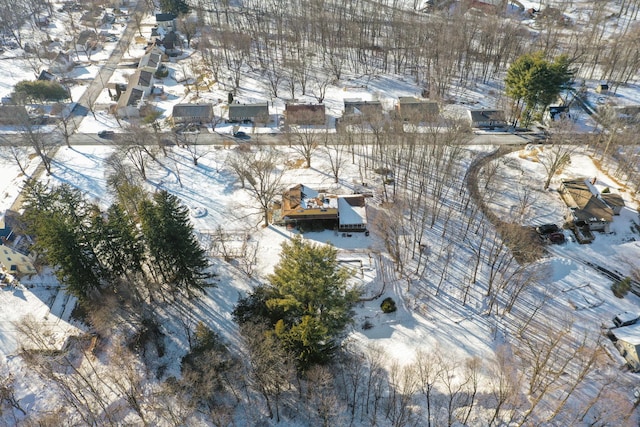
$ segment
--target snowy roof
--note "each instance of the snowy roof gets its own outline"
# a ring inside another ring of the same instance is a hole
[[[628,343],[632,345],[640,345],[640,324],[635,324],[633,325],[617,328],[611,330],[617,339]]]
[[[352,225],[367,224],[365,202],[365,197],[361,195],[350,195],[348,196],[339,196],[337,200],[338,202],[339,222],[340,226]]]
[[[501,122],[505,122],[505,114],[503,110],[476,109],[469,109],[469,113],[472,124],[474,123],[490,121]]]
[[[344,105],[345,115],[354,114],[358,115],[359,114],[367,113],[372,114],[381,114],[383,110],[381,102],[378,100],[368,101],[364,101],[360,99],[352,99],[344,98]]]

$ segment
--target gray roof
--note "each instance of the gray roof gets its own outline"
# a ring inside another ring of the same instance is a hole
[[[172,13],[157,13],[155,16],[156,22],[167,22],[176,19],[176,15]]]
[[[495,110],[483,109],[471,110],[470,108],[469,112],[472,123],[485,122],[489,121],[502,123],[506,123],[505,114],[503,110]]]
[[[138,102],[143,98],[144,92],[138,89],[134,88],[133,88],[130,93],[129,97],[126,103],[127,106],[137,106]]]
[[[140,70],[139,71],[139,75],[137,79],[136,85],[147,87],[151,86],[152,82],[152,73],[148,71]]]
[[[174,117],[196,117],[205,119],[209,119],[213,113],[213,105],[209,103],[205,104],[177,104],[173,106],[172,115]]]
[[[344,105],[345,115],[356,114],[361,114],[365,113],[372,114],[382,114],[383,110],[381,102],[378,100],[368,101],[364,101],[360,99],[344,99]]]
[[[229,119],[234,120],[252,118],[263,116],[268,116],[269,114],[268,104],[266,103],[243,104],[235,103],[229,104]]]
[[[401,115],[406,118],[409,115],[415,114],[431,116],[436,116],[439,112],[439,107],[437,102],[432,100],[421,99],[413,97],[399,97],[399,103],[398,103]]]

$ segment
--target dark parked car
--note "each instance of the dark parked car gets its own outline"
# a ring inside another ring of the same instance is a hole
[[[236,132],[232,135],[236,138],[241,139],[250,139],[250,136],[245,133],[246,132],[238,131],[240,132]]]
[[[545,235],[553,233],[556,233],[560,231],[560,228],[555,224],[544,224],[537,227],[536,226],[536,231],[541,235]]]
[[[115,135],[114,131],[107,130],[103,130],[97,133],[100,138],[111,138]]]
[[[555,224],[544,224],[536,227],[536,231],[539,235],[541,239],[547,242],[555,244],[561,244],[565,242],[565,238],[564,234],[560,228]]]

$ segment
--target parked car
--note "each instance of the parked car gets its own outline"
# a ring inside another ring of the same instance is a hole
[[[233,134],[234,137],[240,139],[250,139],[250,136],[246,134],[246,133],[242,131],[238,131]]]
[[[541,239],[546,242],[556,244],[561,244],[565,242],[565,238],[564,234],[560,228],[555,224],[544,224],[536,227],[536,231]]]
[[[107,130],[103,130],[98,132],[98,136],[101,138],[105,138],[106,139],[111,138],[113,137],[115,133],[114,131]]]

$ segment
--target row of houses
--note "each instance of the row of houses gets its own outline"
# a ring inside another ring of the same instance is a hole
[[[439,105],[436,101],[409,97],[400,97],[391,114],[384,110],[382,103],[378,100],[369,101],[358,99],[344,99],[344,113],[341,120],[348,123],[374,123],[384,120],[391,115],[404,121],[419,123],[436,123],[440,117],[440,110]],[[327,121],[325,106],[320,104],[285,103],[284,118],[286,124],[293,125],[326,126]],[[270,118],[269,104],[265,102],[261,103],[246,103],[234,102],[228,105],[228,115],[227,120],[232,123],[252,123],[256,125],[263,125],[269,122]],[[211,121],[213,117],[213,104],[205,103],[196,104],[179,104],[173,107],[172,116],[175,123],[195,122],[200,123],[206,123]],[[504,117],[504,112],[495,110],[469,110],[469,116],[472,127],[487,128],[495,128],[506,127],[507,123]]]

